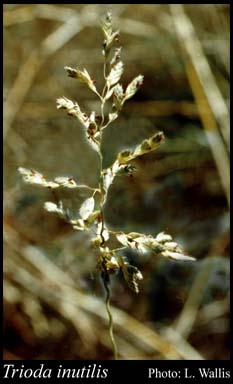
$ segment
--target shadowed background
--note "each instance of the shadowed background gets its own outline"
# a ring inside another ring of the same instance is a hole
[[[100,27],[100,17],[110,10],[113,15],[113,26],[121,31],[122,59],[125,66],[122,82],[124,87],[139,74],[145,75],[144,85],[131,101],[126,103],[120,116],[104,133],[105,168],[111,164],[120,150],[132,147],[159,130],[164,130],[166,141],[156,152],[143,156],[135,161],[136,172],[131,177],[119,176],[111,187],[105,213],[108,225],[116,230],[135,231],[154,235],[165,230],[181,244],[187,253],[197,258],[195,263],[174,262],[128,252],[127,256],[140,268],[144,276],[138,296],[128,290],[119,275],[112,279],[112,300],[116,338],[121,359],[229,359],[229,71],[229,5],[162,5],[140,4],[104,5],[35,4],[31,5],[4,5],[4,280],[4,359],[110,359],[112,354],[107,328],[107,317],[103,303],[104,293],[95,271],[95,259],[85,234],[76,232],[67,224],[43,210],[44,202],[52,199],[50,191],[23,184],[17,172],[17,167],[35,168],[50,178],[71,174],[78,182],[95,186],[98,181],[98,157],[86,143],[83,131],[76,121],[56,109],[55,100],[62,95],[78,102],[83,110],[90,112],[99,108],[96,98],[88,89],[66,76],[64,66],[85,67],[96,81],[97,90],[103,86],[101,45],[104,37]],[[86,195],[72,191],[60,195],[75,212]]]

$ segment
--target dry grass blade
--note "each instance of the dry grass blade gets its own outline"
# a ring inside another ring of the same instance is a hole
[[[4,12],[4,27],[8,27],[15,24],[24,23],[35,19],[36,18],[42,18],[61,21],[61,22],[65,22],[72,17],[74,12],[72,9],[48,4],[37,4],[36,7],[27,5],[28,6],[18,8]]]
[[[184,337],[175,329],[171,327],[164,327],[162,333],[165,338],[170,342],[175,344],[177,346],[177,350],[184,356],[186,360],[205,360],[203,356],[192,346],[188,343]]]
[[[18,8],[11,10],[5,11],[4,14],[4,19],[3,21],[4,27],[12,26],[10,25],[17,24],[27,22],[34,19],[34,12],[33,14],[32,9],[30,6],[26,6],[24,7]]]
[[[207,259],[195,279],[188,297],[181,313],[177,321],[176,320],[175,330],[186,339],[187,339],[192,329],[198,314],[199,307],[202,299],[204,290],[206,286],[206,283],[211,272],[212,266],[211,260]]]
[[[228,109],[224,100],[216,84],[215,80],[194,29],[191,21],[185,13],[182,5],[176,4],[170,6],[176,31],[179,38],[181,47],[183,54],[187,75],[194,95],[202,122],[206,132],[210,147],[212,151],[223,187],[224,188],[228,203],[230,206],[230,170],[228,153],[218,129],[218,124],[226,144],[229,148],[229,134],[230,126]]]
[[[208,304],[201,309],[200,310],[198,314],[198,324],[205,324],[215,319],[224,315],[229,312],[230,305],[229,301],[229,297],[227,297],[221,300],[216,300],[216,301],[209,304]]]
[[[171,10],[176,30],[184,50],[186,54],[191,61],[203,90],[205,96],[211,109],[213,116],[218,124],[226,144],[229,149],[230,137],[230,118],[228,109],[225,101],[218,87],[210,66],[206,57],[204,51],[195,31],[194,27],[190,19],[185,12],[183,5],[171,5]]]

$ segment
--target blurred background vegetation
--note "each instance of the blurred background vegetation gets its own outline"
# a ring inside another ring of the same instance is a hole
[[[43,210],[43,203],[51,198],[50,192],[22,184],[17,172],[18,167],[34,168],[50,177],[72,175],[77,181],[95,186],[97,182],[97,156],[87,145],[81,128],[76,121],[56,109],[55,99],[63,95],[78,102],[86,112],[96,109],[96,99],[86,88],[66,76],[64,66],[86,67],[100,90],[103,83],[101,49],[103,38],[99,20],[106,11],[112,11],[115,28],[121,31],[122,56],[125,66],[123,81],[124,88],[139,73],[145,76],[144,86],[124,107],[119,119],[104,134],[105,166],[109,166],[121,149],[133,146],[158,130],[164,130],[166,142],[158,151],[142,157],[134,162],[137,170],[132,177],[119,176],[110,191],[106,212],[107,222],[111,228],[154,234],[163,231],[170,233],[183,247],[187,253],[197,258],[195,263],[174,262],[130,253],[126,254],[141,270],[144,276],[138,296],[129,291],[119,276],[112,278],[112,300],[116,338],[121,359],[229,359],[229,76],[229,26],[229,4],[188,5],[122,4],[117,5],[59,4],[5,5],[4,10],[4,359],[112,359],[112,352],[107,330],[107,316],[103,302],[104,292],[95,273],[95,260],[85,234],[74,232],[70,226]],[[77,209],[84,194],[78,195],[71,190],[60,197],[67,201],[72,197],[72,209]]]

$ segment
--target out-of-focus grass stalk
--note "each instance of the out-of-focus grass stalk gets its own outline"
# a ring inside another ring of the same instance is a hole
[[[184,61],[186,71],[189,82],[196,101],[202,123],[205,130],[225,193],[229,207],[230,205],[230,167],[228,151],[230,140],[230,124],[229,113],[225,102],[218,88],[208,62],[194,28],[190,19],[185,13],[183,5],[176,4],[170,6],[172,16],[174,21],[174,25],[179,39]]]

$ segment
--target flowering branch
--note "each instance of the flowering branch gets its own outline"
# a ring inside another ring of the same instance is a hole
[[[102,29],[104,34],[103,53],[104,58],[103,75],[105,81],[102,92],[98,91],[93,80],[86,69],[81,70],[77,68],[65,67],[67,75],[85,84],[91,91],[97,95],[100,101],[101,117],[94,110],[89,114],[82,111],[79,104],[63,96],[57,99],[57,109],[65,109],[68,115],[77,119],[83,128],[88,142],[99,155],[99,184],[95,188],[82,184],[77,184],[73,177],[58,176],[53,180],[47,180],[47,177],[37,171],[20,167],[19,172],[26,183],[38,185],[53,190],[59,188],[79,189],[83,188],[90,192],[91,196],[84,200],[79,209],[78,215],[72,215],[63,205],[62,201],[52,202],[48,201],[44,205],[45,210],[56,215],[70,223],[75,230],[82,231],[89,231],[92,248],[97,252],[97,269],[101,275],[106,293],[106,308],[109,320],[109,333],[113,348],[115,360],[119,356],[113,332],[113,321],[110,306],[110,277],[120,271],[130,289],[138,294],[139,290],[138,281],[143,279],[142,273],[135,266],[131,265],[122,254],[123,250],[130,248],[142,253],[149,252],[155,255],[182,261],[192,261],[194,258],[184,254],[180,246],[173,240],[171,236],[162,232],[155,237],[134,232],[126,233],[113,231],[107,227],[104,212],[104,207],[107,200],[109,188],[113,182],[117,174],[122,172],[129,173],[135,169],[131,163],[134,159],[157,149],[165,140],[163,132],[159,132],[144,140],[133,149],[127,149],[120,152],[112,165],[103,170],[103,155],[102,148],[103,132],[113,121],[117,119],[126,101],[133,97],[143,84],[143,76],[139,75],[129,83],[125,90],[120,82],[124,70],[124,66],[121,60],[121,47],[115,45],[119,43],[119,31],[113,31],[111,15],[109,12],[102,22]],[[111,234],[121,246],[111,250],[107,244]],[[105,106],[110,100],[112,104],[110,112],[105,117]],[[96,200],[96,195],[100,196]]]

